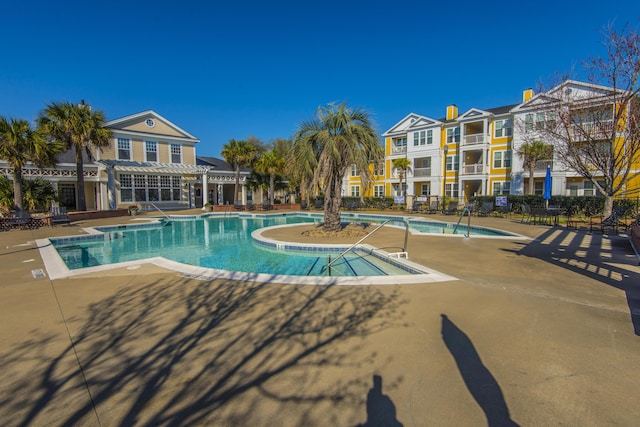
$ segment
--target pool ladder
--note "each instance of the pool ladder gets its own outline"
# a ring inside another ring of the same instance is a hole
[[[168,215],[164,212],[157,206],[152,202],[147,202],[147,205],[151,205],[152,206],[162,214],[166,222],[162,225],[166,225],[171,221]]]
[[[470,229],[471,211],[469,208],[465,207],[462,212],[455,227],[454,226],[453,234],[455,234],[462,219],[465,215],[466,213],[468,216],[467,227],[467,231],[465,235],[466,239],[470,237]]]
[[[379,230],[385,225],[390,222],[403,222],[405,226],[405,233],[404,244],[401,252],[397,253],[406,255],[406,251],[408,240],[409,228],[409,224],[407,220],[403,218],[391,218],[386,220],[379,224],[376,228],[346,249],[335,258],[332,260],[330,259],[327,265],[327,275],[331,276],[331,266],[337,261],[345,256],[348,252],[352,251],[355,247],[359,245],[365,240]]]

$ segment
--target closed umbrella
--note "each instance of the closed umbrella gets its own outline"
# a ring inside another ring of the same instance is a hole
[[[543,198],[545,201],[545,205],[548,205],[548,202],[551,198],[551,191],[552,183],[551,170],[549,166],[547,166],[546,174],[544,182],[544,189]]]

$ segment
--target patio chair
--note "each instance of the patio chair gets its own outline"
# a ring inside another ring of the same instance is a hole
[[[458,202],[449,202],[449,203],[446,209],[444,209],[442,213],[446,215],[457,215],[459,210],[458,209]]]
[[[433,214],[438,212],[439,210],[439,202],[436,200],[432,200],[429,204],[428,208],[426,210],[427,213]]]
[[[314,203],[314,208],[320,210],[324,209],[324,201],[321,199],[316,199]]]
[[[533,224],[540,224],[549,225],[551,216],[547,210],[544,206],[535,206],[531,208],[531,216]]]
[[[234,202],[234,209],[241,211],[244,210],[244,206],[239,201],[235,201],[237,202]]]
[[[49,221],[49,225],[52,226],[60,224],[70,224],[70,219],[69,219],[66,207],[63,206],[59,207],[52,206],[50,212]]]
[[[308,210],[309,208],[308,202],[305,200],[301,200],[300,205],[300,209],[303,210]]]
[[[521,223],[530,222],[531,220],[531,208],[526,202],[522,202],[521,206],[521,210],[522,214]]]
[[[256,208],[255,203],[254,205],[253,201],[248,201],[246,207],[247,210],[255,210]]]
[[[495,212],[502,217],[503,217],[507,216],[508,218],[511,214],[512,210],[512,203],[508,203],[507,205],[496,206]]]
[[[269,210],[273,209],[272,205],[271,205],[270,201],[265,199],[262,204],[262,210]]]
[[[31,219],[30,211],[26,210],[22,210],[18,209],[13,211],[11,216],[8,220],[8,224],[10,228],[18,228],[25,229],[29,228],[29,222]]]
[[[493,213],[494,209],[493,202],[489,201],[490,202],[483,202],[479,210],[478,211],[478,215],[481,216],[487,216]]]
[[[614,208],[611,215],[605,218],[600,221],[600,229],[603,234],[607,228],[611,228],[617,233],[618,227],[626,227],[622,219],[626,212],[625,208],[619,207],[621,208]]]
[[[409,213],[415,213],[420,212],[423,210],[422,205],[423,207],[423,203],[422,202],[414,201],[410,210]]]

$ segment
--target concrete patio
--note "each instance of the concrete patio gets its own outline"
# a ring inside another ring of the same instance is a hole
[[[640,274],[637,257],[626,236],[555,227],[523,224],[508,218],[472,217],[472,224],[499,228],[530,236],[532,240],[410,236],[408,250],[411,260],[457,278],[451,282],[411,285],[365,286],[306,286],[191,279],[151,265],[59,280],[33,276],[45,266],[33,241],[49,236],[81,234],[81,227],[132,222],[140,218],[124,217],[77,222],[69,226],[0,232],[0,419],[5,426],[52,425],[363,426],[386,425],[423,426],[462,426],[637,425],[640,418]],[[380,247],[396,246],[403,240],[403,230],[389,229],[371,238],[370,243]],[[301,240],[299,229],[283,229],[277,237],[284,240]],[[429,214],[428,218],[455,222],[456,218]]]

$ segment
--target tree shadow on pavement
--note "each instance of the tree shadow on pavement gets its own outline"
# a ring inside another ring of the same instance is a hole
[[[542,260],[621,290],[625,292],[631,320],[635,334],[640,336],[640,276],[637,272],[637,258],[628,238],[624,236],[595,233],[587,233],[554,227],[544,231],[537,239],[527,244],[520,250],[519,254]]]
[[[7,425],[28,425],[51,422],[50,414],[57,413],[56,425],[69,425],[106,423],[112,425],[204,425],[214,423],[228,425],[304,424],[353,425],[359,417],[357,405],[368,386],[364,381],[346,375],[350,369],[365,368],[374,362],[376,355],[360,350],[363,340],[384,329],[398,325],[400,303],[396,291],[364,286],[303,286],[225,281],[201,281],[180,277],[169,277],[152,283],[131,283],[87,308],[86,313],[66,319],[73,342],[53,357],[45,351],[50,337],[35,338],[0,354],[0,379],[4,391],[0,397],[0,416]],[[28,372],[19,372],[24,361],[38,367]],[[341,404],[352,413],[328,410]],[[83,397],[69,401],[70,394]],[[52,406],[66,404],[63,411]],[[295,410],[286,404],[295,403]]]

